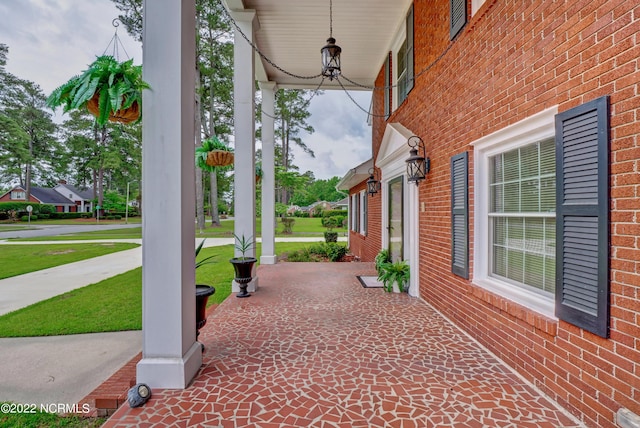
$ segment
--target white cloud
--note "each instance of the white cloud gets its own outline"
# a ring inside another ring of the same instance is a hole
[[[0,42],[7,44],[9,48],[7,70],[18,77],[37,83],[46,94],[86,68],[99,55],[103,55],[115,32],[112,22],[118,16],[119,12],[110,0],[5,0],[0,5]],[[141,63],[142,55],[141,44],[128,35],[123,25],[118,28],[118,36],[122,42],[129,57],[133,57],[136,63]],[[120,59],[128,57],[121,51]]]
[[[293,151],[295,158],[293,163],[299,166],[301,173],[308,170],[313,171],[316,178],[326,179],[335,176],[344,176],[348,170],[371,158],[371,129],[367,123],[367,115],[362,109],[368,110],[371,97],[371,92],[350,92],[357,105],[342,91],[325,91],[324,95],[319,95],[312,100],[310,107],[311,116],[309,121],[316,131],[312,135],[303,134],[303,141],[315,152],[316,158],[312,158],[301,150],[294,147]]]
[[[110,0],[1,0],[0,5],[0,42],[9,45],[7,70],[18,77],[37,83],[47,95],[54,89],[82,71],[98,56],[104,53],[115,32],[112,22],[120,13]],[[309,122],[316,131],[311,135],[303,135],[304,142],[317,154],[315,160],[299,149],[293,148],[294,162],[302,172],[311,170],[317,178],[329,178],[336,175],[342,176],[350,169],[371,157],[371,129],[366,123],[367,115],[351,101],[343,91],[328,90],[313,99],[310,106],[311,115]],[[118,28],[118,35],[129,57],[139,64],[142,60],[141,44],[128,35],[123,25]],[[364,110],[368,110],[371,98],[370,92],[350,92],[351,95]],[[53,119],[59,121],[63,115],[59,109]],[[122,52],[120,58],[127,57]]]

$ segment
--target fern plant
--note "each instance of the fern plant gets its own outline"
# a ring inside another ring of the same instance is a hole
[[[401,291],[407,291],[410,274],[410,265],[405,261],[399,260],[393,263],[389,262],[386,262],[381,265],[381,269],[377,280],[383,282],[384,289],[388,292],[393,292],[393,283],[396,282]]]
[[[383,264],[391,262],[391,257],[390,253],[388,249],[381,249],[377,255],[376,255],[374,260],[375,262],[375,268],[378,274],[380,274],[382,269]]]
[[[65,113],[73,109],[81,109],[86,108],[88,103],[95,95],[98,96],[96,122],[100,125],[105,125],[110,116],[118,112],[132,107],[135,103],[139,108],[142,104],[142,90],[151,88],[142,78],[142,66],[133,65],[133,59],[122,62],[117,61],[113,56],[104,55],[99,57],[80,75],[72,77],[69,81],[55,89],[47,99],[46,104],[53,109],[62,106]]]
[[[226,145],[217,138],[217,136],[213,136],[202,141],[201,145],[195,149],[195,156],[196,166],[207,172],[215,172],[217,168],[222,168],[207,164],[207,157],[210,152],[216,150],[227,151],[231,152],[232,150]]]

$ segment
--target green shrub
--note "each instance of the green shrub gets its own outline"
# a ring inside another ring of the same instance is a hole
[[[40,213],[39,215],[38,213],[38,218],[43,219],[48,219],[50,218],[50,214],[46,214]]]
[[[293,218],[287,217],[280,218],[283,225],[283,232],[281,233],[288,234],[292,234],[292,228],[295,221]]]
[[[41,204],[36,207],[34,207],[34,209],[37,208],[39,214],[50,214],[56,212],[56,210],[54,206],[53,205]]]
[[[346,211],[344,210],[326,210],[322,212],[322,216],[324,217],[328,217],[345,216]]]
[[[347,253],[347,246],[333,242],[331,242],[326,244],[326,254],[330,261],[336,262],[343,258]]]
[[[30,220],[29,219],[28,215],[22,215],[20,218],[20,219],[22,222],[26,222]]]
[[[122,216],[117,214],[113,216],[115,220],[121,220],[122,218]]]
[[[340,223],[339,222],[337,217],[322,217],[321,222],[322,226],[326,227],[330,232],[334,229],[332,228],[338,227]]]
[[[88,213],[82,213],[80,217],[84,219],[90,218],[92,216]]]
[[[310,217],[308,212],[300,211],[295,211],[293,215],[294,215],[294,217],[304,218],[308,218]]]
[[[288,262],[314,262],[318,259],[314,257],[314,253],[313,255],[307,247],[288,253],[287,258]]]
[[[83,214],[87,214],[86,213],[76,212],[56,212],[50,214],[50,218],[55,219],[72,219],[81,218]]]
[[[338,237],[338,233],[336,232],[331,231],[327,231],[325,232],[324,233],[324,238],[326,243],[337,243]]]
[[[115,220],[115,216],[111,215],[107,215],[106,218],[106,220]]]

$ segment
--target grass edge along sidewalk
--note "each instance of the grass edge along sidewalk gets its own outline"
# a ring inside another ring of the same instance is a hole
[[[142,268],[140,267],[95,283],[68,292],[0,316],[0,337],[28,337],[133,330],[142,329],[141,313],[142,309]],[[219,263],[204,265],[196,271],[196,283],[209,284],[216,288],[216,293],[209,298],[209,305],[219,303],[231,294],[231,282],[234,276],[233,266],[227,261],[233,257],[233,245],[203,248],[200,257],[213,256]],[[279,255],[308,246],[310,242],[276,242],[276,251]],[[261,249],[261,244],[257,244],[257,254]]]
[[[0,248],[1,256],[0,261],[0,279],[3,279],[51,268],[100,256],[139,247],[139,244],[107,242],[103,243],[79,244],[47,244],[28,246],[30,245],[19,245],[3,244]]]

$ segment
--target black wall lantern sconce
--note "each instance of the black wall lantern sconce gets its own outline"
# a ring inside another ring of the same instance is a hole
[[[330,0],[330,35],[325,46],[321,48],[322,70],[322,76],[327,77],[332,80],[340,75],[341,69],[340,60],[341,48],[335,44],[336,40],[332,36],[332,0]]]
[[[379,191],[380,187],[380,182],[377,175],[375,168],[371,167],[368,171],[370,175],[370,176],[366,183],[367,187],[367,191],[370,196],[374,196]]]
[[[416,182],[416,186],[418,186],[420,181],[425,179],[427,174],[430,170],[430,158],[426,157],[425,145],[422,139],[417,136],[413,136],[408,139],[407,144],[411,147],[410,156],[406,161],[407,165],[407,182]],[[423,151],[421,156],[418,151],[419,148]]]

